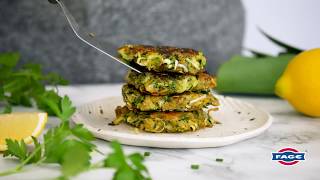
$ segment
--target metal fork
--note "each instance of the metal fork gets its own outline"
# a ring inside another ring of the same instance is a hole
[[[48,0],[49,2],[54,4],[58,4],[62,10],[68,22],[76,36],[81,40],[90,46],[94,48],[104,54],[108,56],[112,59],[117,61],[135,71],[139,73],[141,73],[141,71],[129,64],[115,57],[116,51],[114,50],[107,50],[101,46],[101,43],[99,43],[97,38],[96,38],[94,34],[87,31],[83,28],[81,28],[75,20],[75,19],[71,14],[62,1],[64,0]],[[114,52],[112,56],[110,52]]]

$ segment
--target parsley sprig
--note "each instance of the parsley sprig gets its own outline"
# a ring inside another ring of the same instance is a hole
[[[69,121],[71,117],[75,112],[75,108],[70,100],[68,96],[60,97],[55,89],[47,90],[44,85],[49,84],[54,86],[69,84],[60,76],[53,73],[43,74],[39,65],[33,64],[28,64],[19,69],[16,67],[20,57],[18,53],[2,53],[0,56],[0,104],[5,105],[1,113],[10,113],[13,105],[20,105],[30,107],[34,105],[50,114],[58,117],[61,121],[59,125],[50,129],[44,134],[42,143],[33,136],[33,148],[28,147],[23,140],[19,141],[10,139],[6,139],[7,149],[3,154],[4,157],[13,157],[19,160],[20,164],[13,169],[0,173],[0,177],[20,172],[26,165],[31,164],[37,165],[54,163],[60,165],[62,174],[58,179],[67,179],[80,173],[91,169],[102,168],[112,168],[116,169],[113,179],[118,180],[126,179],[131,180],[140,180],[151,179],[147,169],[143,164],[144,156],[139,153],[134,153],[129,155],[125,155],[120,144],[115,141],[111,142],[112,153],[108,154],[103,161],[93,164],[91,162],[91,153],[95,151],[102,154],[93,143],[95,139],[92,133],[81,124],[71,126]]]
[[[59,99],[59,97],[55,90],[46,90],[45,84],[49,84],[54,86],[59,85],[67,85],[69,81],[67,81],[60,76],[54,73],[43,74],[41,70],[41,66],[37,64],[24,64],[21,68],[17,69],[17,64],[20,58],[19,53],[0,53],[0,102],[6,105],[2,112],[5,113],[10,113],[13,105],[21,105],[29,107],[36,103],[40,109],[47,111],[50,115],[54,115],[51,109],[43,105],[47,103],[43,101],[46,97],[57,102]]]

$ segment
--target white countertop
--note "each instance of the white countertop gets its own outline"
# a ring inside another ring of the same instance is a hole
[[[273,124],[267,132],[255,138],[251,139],[235,144],[218,148],[192,149],[166,149],[124,146],[126,153],[151,151],[151,155],[147,157],[145,162],[150,172],[153,179],[158,180],[173,179],[196,180],[215,179],[238,180],[242,179],[263,180],[281,180],[285,179],[296,180],[320,180],[320,119],[306,117],[294,111],[290,105],[286,102],[277,98],[271,97],[260,97],[234,96],[234,98],[238,98],[251,103],[271,113],[274,118]],[[91,85],[89,86],[76,86],[60,88],[60,94],[68,94],[76,106],[108,96],[121,95],[121,85]],[[0,178],[7,180],[15,179],[20,180],[39,180],[57,177],[59,173],[57,166],[51,166],[33,167],[27,167],[23,173]],[[271,153],[285,147],[292,147],[306,153],[306,160],[295,165],[291,166],[284,166],[276,162],[271,160]],[[105,179],[111,179],[113,170],[95,170],[84,173],[73,179]],[[14,167],[17,162],[7,159],[0,157],[0,171]],[[107,154],[110,150],[106,141],[99,140],[95,141],[99,149]],[[103,158],[101,155],[93,154],[93,162]],[[190,167],[191,164],[199,164],[201,169],[193,170]],[[51,118],[47,126],[52,127],[56,122],[55,118]],[[223,158],[224,162],[216,162],[215,158]]]

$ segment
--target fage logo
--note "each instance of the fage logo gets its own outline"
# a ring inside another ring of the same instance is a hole
[[[300,161],[305,160],[305,153],[303,152],[299,152],[298,150],[291,148],[285,148],[281,149],[277,152],[273,152],[272,155],[272,160],[277,161],[281,164],[284,165],[292,165],[296,164]]]

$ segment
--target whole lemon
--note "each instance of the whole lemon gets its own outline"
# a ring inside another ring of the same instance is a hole
[[[304,114],[315,117],[320,117],[320,48],[318,48],[302,52],[294,57],[289,63],[284,72],[277,82],[275,89],[275,93],[279,96],[289,101],[290,104],[298,111]]]

